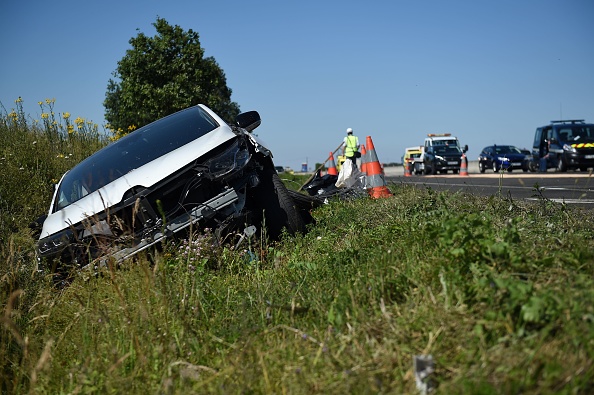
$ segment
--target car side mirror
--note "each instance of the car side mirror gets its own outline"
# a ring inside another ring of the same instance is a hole
[[[32,236],[36,238],[40,236],[43,226],[43,224],[46,218],[47,218],[47,214],[44,214],[29,224],[29,228],[32,232]]]
[[[464,153],[468,151],[468,145],[465,145],[463,151]]]
[[[242,128],[249,132],[250,132],[257,128],[261,123],[261,119],[259,113],[256,111],[247,111],[249,112],[242,113],[237,116],[236,119],[237,126]]]

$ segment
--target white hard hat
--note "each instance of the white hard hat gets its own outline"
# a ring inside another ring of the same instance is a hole
[[[349,134],[353,133],[353,129],[351,128],[347,128],[346,133]]]

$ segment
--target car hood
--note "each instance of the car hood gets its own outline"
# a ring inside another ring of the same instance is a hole
[[[221,121],[219,127],[195,140],[164,155],[150,162],[139,168],[133,170],[92,193],[54,213],[50,212],[44,222],[40,238],[44,238],[94,215],[101,213],[107,208],[111,207],[121,202],[125,194],[130,188],[138,186],[149,187],[169,176],[198,158],[224,143],[237,136],[227,124]],[[52,203],[52,208],[56,198],[55,194]]]

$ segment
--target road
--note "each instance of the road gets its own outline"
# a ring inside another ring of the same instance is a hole
[[[496,173],[488,172],[483,174],[473,171],[473,166],[469,166],[469,176],[463,176],[450,174],[446,175],[424,176],[414,176],[405,177],[401,168],[385,168],[385,178],[388,183],[397,183],[412,184],[422,187],[430,187],[435,190],[461,191],[486,196],[499,195],[515,199],[530,200],[537,200],[543,197],[550,200],[594,210],[594,174],[583,172],[577,172],[557,173],[551,170],[547,173],[533,173],[513,172]],[[536,188],[540,189],[540,195]]]

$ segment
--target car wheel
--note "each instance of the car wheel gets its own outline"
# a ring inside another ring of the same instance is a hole
[[[567,166],[563,156],[559,156],[558,158],[557,165],[557,171],[560,172],[566,172],[567,170]]]
[[[493,161],[492,166],[493,172],[497,173],[499,170],[495,161],[494,163]]]
[[[432,175],[436,175],[437,173],[437,171],[435,167],[433,165],[430,169],[430,174]]]
[[[479,172],[481,173],[485,173],[485,164],[481,161],[479,161]]]
[[[269,236],[273,239],[278,239],[282,232],[283,228],[286,228],[289,234],[293,234],[300,233],[305,231],[305,223],[294,200],[290,196],[286,187],[278,175],[275,171],[265,170],[262,174],[262,185],[256,189],[258,195],[253,197],[257,203],[258,208],[263,211],[263,223],[266,227]]]

